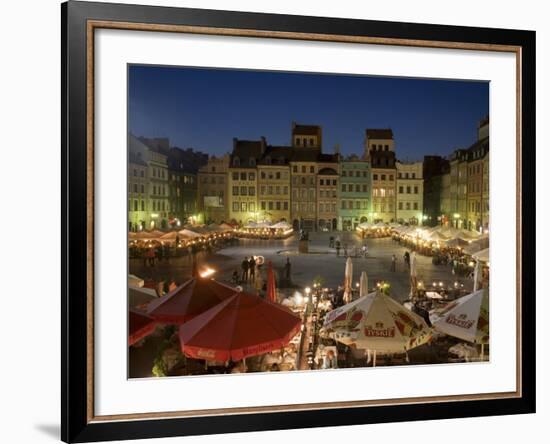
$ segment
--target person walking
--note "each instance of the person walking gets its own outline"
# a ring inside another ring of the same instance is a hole
[[[343,247],[344,249],[344,256],[347,257],[348,257],[348,248],[347,243],[344,243]]]
[[[338,239],[336,242],[336,256],[338,257],[340,254],[340,242]]]
[[[396,270],[396,263],[397,259],[395,255],[396,254],[392,254],[391,262],[391,266],[390,270],[391,272],[395,272]]]
[[[251,256],[248,264],[249,276],[250,281],[253,283],[255,282],[256,260],[255,262],[254,256]]]
[[[241,264],[242,272],[241,280],[242,282],[246,282],[248,279],[248,273],[249,263],[247,257],[245,257]]]
[[[407,269],[411,268],[410,267],[410,255],[408,251],[407,250],[404,254],[404,261]]]
[[[284,266],[285,278],[288,281],[290,281],[291,271],[291,265],[290,260],[287,256],[286,262]]]

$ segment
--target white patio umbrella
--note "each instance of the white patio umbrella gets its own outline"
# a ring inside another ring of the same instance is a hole
[[[489,252],[489,248],[488,248],[486,249],[485,249],[473,254],[472,256],[476,261],[489,262],[490,258]]]
[[[344,284],[344,294],[343,299],[346,304],[352,301],[352,290],[353,268],[353,264],[351,258],[352,257],[348,257],[346,261],[345,269]]]
[[[161,236],[160,239],[164,241],[171,241],[176,239],[177,237],[178,239],[178,233],[174,231],[172,231]]]
[[[373,365],[376,365],[376,352],[391,353],[405,352],[427,342],[431,339],[431,330],[423,319],[418,315],[408,310],[396,301],[380,292],[373,292],[351,303],[327,313],[323,327],[323,331],[332,335],[334,339],[347,345],[374,352]]]
[[[427,240],[439,242],[443,242],[447,240],[448,238],[444,235],[437,231],[434,231],[427,236]]]
[[[478,260],[475,265],[474,272],[474,281],[473,290],[474,292],[480,289],[481,285],[482,272],[481,267],[481,262],[482,261]]]
[[[469,245],[468,242],[460,238],[454,238],[448,239],[448,240],[444,242],[445,246],[453,248],[464,247]]]
[[[177,233],[184,238],[188,238],[192,239],[201,237],[201,234],[198,233],[194,231],[192,231],[188,229],[183,229]]]
[[[464,249],[464,253],[471,255],[485,249],[489,248],[489,239],[488,235],[484,234],[477,239],[470,241],[466,247]]]
[[[130,274],[128,276],[128,286],[132,287],[136,287],[140,288],[144,286],[144,280],[136,275]]]
[[[368,293],[368,278],[367,273],[368,272],[364,271],[361,274],[360,279],[360,283],[359,287],[360,291],[360,297],[366,296]]]
[[[469,342],[479,344],[486,344],[489,340],[489,294],[488,289],[480,289],[449,303],[442,311],[431,313],[430,318],[434,329],[440,332],[463,340]]]

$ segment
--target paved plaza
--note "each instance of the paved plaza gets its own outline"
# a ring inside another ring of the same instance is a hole
[[[342,245],[347,244],[347,252],[353,257],[354,249],[359,252],[363,241],[354,232],[310,233],[309,254],[298,254],[298,236],[294,235],[284,240],[238,239],[235,244],[212,253],[201,252],[197,254],[198,267],[209,266],[215,270],[214,278],[222,282],[230,283],[233,270],[241,271],[241,263],[244,257],[262,256],[267,260],[271,260],[277,273],[283,277],[283,268],[287,258],[290,258],[292,283],[296,287],[311,286],[315,277],[322,276],[324,280],[324,286],[332,288],[342,285],[346,260],[342,248],[338,257],[334,248],[329,248],[329,236],[339,236]],[[375,238],[366,240],[368,248],[368,256],[353,258],[354,272],[354,282],[358,282],[361,271],[366,271],[369,278],[369,286],[372,287],[376,281],[383,280],[391,283],[391,296],[401,302],[409,297],[409,274],[402,257],[406,249],[390,238]],[[192,265],[191,257],[186,256],[158,261],[154,267],[145,266],[142,259],[130,259],[130,272],[146,279],[161,280],[174,280],[179,284],[191,277]],[[458,278],[452,274],[450,265],[432,265],[432,258],[418,255],[417,265],[418,279],[428,285],[434,282],[443,282],[445,286],[458,282],[464,284],[465,290],[471,290],[474,282],[467,278]],[[391,272],[391,258],[394,253],[397,258],[397,268],[395,272]]]

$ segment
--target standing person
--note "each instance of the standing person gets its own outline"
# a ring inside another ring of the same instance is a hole
[[[404,254],[404,260],[406,267],[406,268],[410,268],[410,255],[408,251],[407,250]]]
[[[396,263],[397,259],[395,255],[396,254],[392,254],[391,262],[391,266],[390,271],[395,272],[396,270]]]
[[[323,360],[323,369],[336,369],[337,367],[337,360],[335,354],[333,350],[328,350],[328,351]]]
[[[290,260],[287,256],[286,262],[284,266],[285,278],[288,281],[290,281],[291,271],[291,265]]]
[[[340,254],[340,241],[338,240],[336,240],[336,256],[339,256]]]
[[[334,236],[330,236],[329,241],[329,248],[333,248],[334,246]]]
[[[239,280],[239,275],[238,270],[234,270],[232,274],[232,282],[234,285],[238,285],[240,283]]]
[[[247,257],[245,257],[241,264],[242,272],[241,282],[246,282],[248,279],[248,273],[249,263]]]
[[[253,255],[250,258],[248,267],[249,271],[249,277],[252,283],[253,281],[253,284],[255,280],[256,262]]]
[[[347,257],[348,255],[347,243],[344,243],[343,247],[344,249],[344,256]]]

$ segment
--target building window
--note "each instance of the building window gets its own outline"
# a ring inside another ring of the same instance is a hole
[[[344,200],[342,200],[341,204],[341,208],[344,209],[346,209],[346,201]]]
[[[320,185],[322,185],[323,187],[324,183],[324,179],[320,179]]]
[[[298,172],[297,165],[293,165],[293,173],[297,173]]]
[[[266,177],[266,175],[264,171],[262,171],[261,174],[261,179],[265,179]]]
[[[143,201],[141,201],[141,211],[145,211],[145,202]]]
[[[265,211],[266,209],[266,203],[265,201],[261,201],[260,206],[261,204],[261,210]]]
[[[242,196],[246,196],[247,194],[247,187],[243,186],[241,186],[240,189],[240,193]]]
[[[252,172],[248,174],[248,180],[250,181],[254,181],[255,179],[255,173]]]
[[[302,165],[301,169],[302,173],[306,173],[306,166]]]
[[[389,180],[392,181],[394,180],[394,176],[393,175],[389,175]]]
[[[247,172],[241,172],[240,175],[240,180],[242,181],[246,181],[247,176],[246,173]]]
[[[360,186],[361,185],[357,184],[355,186],[355,192],[360,192]]]
[[[373,174],[373,180],[378,180],[378,174]]]
[[[274,202],[270,201],[268,203],[268,208],[269,210],[273,210],[273,203]]]
[[[347,175],[347,171],[346,170],[342,170],[342,177],[346,177]]]
[[[411,192],[411,187],[409,186],[407,186],[406,189],[407,194],[410,194]]]
[[[250,196],[254,196],[255,194],[255,187],[249,187],[248,189],[248,193]]]
[[[418,194],[418,186],[414,186],[414,193],[417,194]]]
[[[246,212],[247,210],[247,206],[246,202],[241,202],[241,212]]]
[[[406,210],[410,210],[410,202],[406,202]]]
[[[260,188],[260,195],[265,195],[265,190],[266,188],[263,184]]]
[[[232,180],[237,181],[239,180],[239,173],[237,172],[233,172],[232,175]]]
[[[239,202],[234,202],[233,205],[233,212],[239,212]]]
[[[284,189],[283,194],[286,195],[288,194],[288,186],[284,186],[283,191]]]
[[[276,210],[281,210],[281,203],[282,202],[278,201],[276,203]]]
[[[418,210],[418,203],[416,202],[414,202],[413,205],[414,210]]]
[[[381,175],[381,180],[384,181],[386,180],[386,175],[384,174]]]
[[[284,201],[283,206],[284,210],[288,210],[288,201]]]
[[[399,202],[398,204],[398,208],[399,210],[403,210],[403,202]]]
[[[238,196],[239,194],[239,187],[237,186],[233,186],[232,189],[232,195],[234,196]]]

